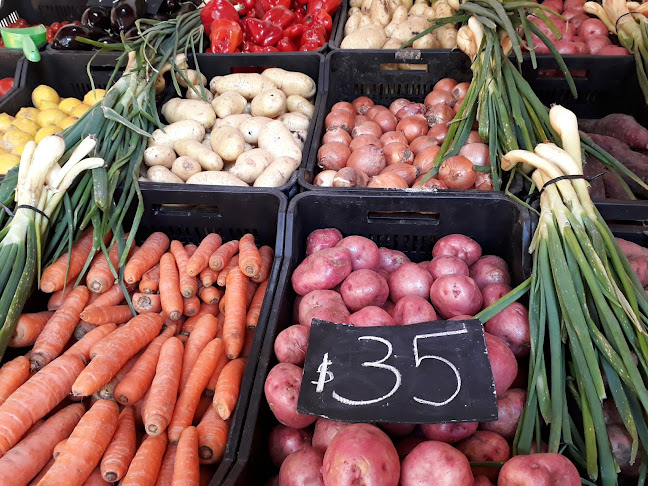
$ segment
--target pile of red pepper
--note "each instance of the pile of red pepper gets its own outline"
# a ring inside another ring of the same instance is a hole
[[[71,23],[78,24],[82,23],[79,21],[70,22],[66,21],[61,22],[54,22],[49,26],[45,25],[46,29],[46,41],[49,43],[53,42],[54,37],[60,28]],[[7,25],[7,28],[26,28],[31,26],[24,18],[19,18],[15,21]],[[4,43],[0,37],[0,48],[4,47]],[[35,26],[40,24],[34,24]]]
[[[341,4],[343,0],[233,0],[234,4],[227,0],[212,0],[202,9],[201,18],[205,30],[212,44],[206,52],[217,53],[250,52],[255,53],[310,51],[318,50],[329,40],[332,28],[332,16]]]

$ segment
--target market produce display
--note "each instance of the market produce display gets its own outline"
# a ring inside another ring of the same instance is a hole
[[[45,25],[47,42],[51,43],[60,29],[67,26],[72,24],[77,25],[82,22],[76,21],[72,22],[66,21],[61,22],[54,22],[49,25]],[[39,24],[30,25],[26,20],[22,18],[18,18],[15,22],[10,22],[5,26],[8,28],[26,28],[35,26]],[[0,48],[4,48],[5,46],[4,42],[0,36]]]

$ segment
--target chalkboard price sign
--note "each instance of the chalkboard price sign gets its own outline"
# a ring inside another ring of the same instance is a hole
[[[482,324],[477,320],[455,321],[437,321],[405,326],[357,327],[313,319],[297,410],[302,413],[325,417],[335,420],[354,422],[419,423],[482,422],[497,420],[497,404],[492,373],[486,347]]]

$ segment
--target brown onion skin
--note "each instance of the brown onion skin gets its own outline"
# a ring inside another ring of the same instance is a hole
[[[384,146],[383,148],[387,165],[399,163],[412,164],[414,159],[414,155],[410,149],[407,144],[405,144],[398,142],[394,142]]]
[[[417,154],[414,160],[413,165],[418,168],[422,174],[425,174],[434,168],[434,160],[440,149],[440,146],[432,146],[423,150]]]
[[[371,121],[365,116],[367,115],[355,115],[355,125],[357,126],[368,121]]]
[[[382,174],[372,177],[367,185],[368,188],[387,188],[406,189],[410,187],[402,177],[395,173],[385,173],[387,174]]]
[[[372,107],[374,106],[374,101],[369,98],[365,96],[362,96],[355,99],[352,104],[358,114],[363,115]]]
[[[384,110],[377,113],[374,117],[373,121],[378,124],[383,132],[387,132],[394,131],[397,125],[398,119],[388,110]]]
[[[340,127],[334,127],[327,130],[324,135],[323,140],[324,144],[332,142],[340,142],[349,145],[352,140],[351,134],[345,130]]]
[[[424,172],[412,185],[412,189],[429,190],[446,190],[449,188],[443,182],[436,178],[431,178],[425,183],[421,187],[420,183],[425,176]]]
[[[345,111],[351,114],[356,115],[356,110],[352,104],[348,102],[340,101],[332,106],[331,111],[330,109],[331,112],[339,110]]]
[[[408,105],[412,102],[404,98],[399,98],[391,103],[389,107],[389,110],[395,115],[397,114],[399,110]]]
[[[477,175],[475,180],[474,187],[477,190],[493,191],[494,190],[493,186],[492,177],[490,173],[477,172]]]
[[[457,81],[451,78],[443,78],[436,83],[433,89],[434,90],[443,90],[450,91],[458,84]]]
[[[455,111],[455,114],[458,113],[463,103],[464,99],[463,98],[456,101],[458,102],[453,106],[453,110]]]
[[[472,130],[469,134],[469,135],[465,143],[467,144],[476,143],[483,143],[483,141],[481,137],[477,131]]]
[[[382,136],[383,132],[379,125],[373,121],[367,121],[355,126],[351,133],[352,137],[356,137],[362,135],[372,135],[378,138]]]
[[[351,154],[349,146],[339,142],[331,142],[321,146],[318,152],[318,164],[319,166],[329,170],[338,170],[345,167],[347,160]]]
[[[480,166],[490,166],[490,162],[489,149],[488,145],[481,143],[471,143],[463,146],[460,150],[458,154],[467,158],[471,161],[473,165]]]
[[[380,141],[385,145],[395,142],[399,142],[404,144],[408,144],[407,138],[405,136],[401,131],[390,131],[385,133],[380,137]]]
[[[445,124],[451,121],[455,117],[455,113],[453,109],[449,106],[443,103],[440,103],[430,107],[426,112],[425,115],[428,121],[428,125],[431,127],[437,124]]]
[[[365,114],[365,115],[369,120],[373,120],[376,114],[380,112],[381,111],[385,110],[389,111],[387,108],[381,105],[373,105]]]
[[[365,174],[350,167],[344,167],[337,172],[333,180],[333,187],[366,187],[368,182],[368,178]]]
[[[427,109],[424,104],[420,103],[411,103],[404,107],[396,113],[396,117],[399,121],[406,117],[414,115],[424,115]]]
[[[477,173],[473,168],[471,161],[465,157],[461,156],[452,156],[441,163],[437,177],[451,189],[463,190],[471,188],[475,182]]]
[[[437,141],[432,137],[424,135],[413,140],[410,144],[410,148],[415,157],[420,152],[425,149],[429,147],[438,145]]]
[[[448,127],[444,124],[436,124],[428,129],[427,135],[435,139],[440,146],[443,143],[447,135],[448,131]]]
[[[426,97],[424,101],[424,105],[429,107],[441,103],[448,105],[451,109],[455,105],[457,101],[452,95],[449,91],[435,89],[429,93]]]
[[[358,149],[351,154],[347,161],[347,166],[363,172],[370,177],[377,175],[386,167],[386,162],[383,150],[372,145],[368,145]]]
[[[378,138],[372,135],[361,135],[353,138],[349,146],[351,152],[352,152],[364,146],[369,145],[373,145],[379,148],[383,148],[383,145]]]
[[[323,187],[332,187],[333,183],[333,179],[337,171],[329,170],[324,170],[316,175],[313,182],[313,185]]]
[[[395,129],[402,131],[409,142],[411,142],[418,137],[427,133],[428,129],[428,124],[426,119],[421,115],[412,115],[401,119]]]
[[[397,174],[405,180],[409,187],[419,176],[420,172],[418,168],[412,165],[404,163],[395,163],[390,165],[389,165],[382,171],[380,175],[393,172]]]
[[[339,127],[350,133],[353,129],[355,125],[355,115],[342,110],[336,110],[328,114],[325,120],[325,127],[327,130],[334,127]]]
[[[470,82],[462,82],[464,83],[459,83],[453,88],[451,92],[454,97],[458,100],[465,98],[468,89],[470,85]]]

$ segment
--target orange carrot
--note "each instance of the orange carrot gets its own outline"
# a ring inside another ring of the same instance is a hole
[[[77,355],[83,359],[86,363],[90,361],[90,352],[93,347],[107,336],[117,329],[116,324],[105,324],[107,325],[98,326],[94,329],[88,332],[78,341],[67,350],[63,355]]]
[[[124,294],[122,288],[118,285],[114,285],[105,292],[99,295],[89,306],[103,307],[114,306],[121,304],[124,299]]]
[[[206,346],[200,354],[196,363],[192,369],[186,384],[179,396],[168,429],[170,442],[175,443],[178,441],[183,430],[191,424],[199,399],[203,392],[210,378],[213,374],[219,357],[222,352],[223,341],[219,339],[214,339]]]
[[[30,373],[30,366],[28,358],[24,356],[18,356],[18,357],[4,364],[0,369],[0,406],[4,403],[10,395],[26,382],[28,380]]]
[[[139,359],[143,351],[141,351],[129,359],[119,370],[111,380],[104,385],[97,393],[98,397],[102,399],[114,399],[114,393],[116,388],[123,379],[130,371]]]
[[[63,303],[65,299],[73,289],[72,290],[72,286],[67,286],[64,290],[60,290],[52,293],[48,301],[47,308],[49,311],[53,311],[59,308]]]
[[[89,297],[89,290],[84,286],[80,285],[71,292],[62,305],[49,320],[38,337],[30,354],[30,360],[32,371],[37,371],[47,364],[55,358],[60,355],[73,333],[75,328],[79,321],[80,314],[86,305]]]
[[[133,459],[126,475],[119,486],[153,486],[157,480],[166,447],[168,442],[166,433],[162,432],[161,434],[154,436],[146,436],[143,441]]]
[[[208,409],[213,408],[212,404],[213,402],[212,397],[211,397],[204,394],[200,397],[192,422],[193,425],[198,425],[198,424]]]
[[[239,240],[233,240],[224,244],[217,249],[210,257],[209,263],[209,267],[215,271],[221,271],[225,266],[239,250]]]
[[[95,293],[102,293],[108,290],[114,283],[116,278],[113,274],[108,263],[108,260],[102,250],[95,258],[88,271],[86,278],[86,283],[89,289]],[[109,257],[112,267],[116,270],[118,269],[119,255],[118,242],[114,242],[109,252]]]
[[[236,254],[229,260],[225,266],[220,272],[217,279],[217,285],[224,287],[226,284],[226,278],[230,271],[234,268],[238,268],[239,262],[239,254]]]
[[[147,313],[151,312],[156,313],[160,313],[162,308],[161,307],[160,294],[135,293],[132,297],[132,301],[134,309],[138,313]]]
[[[160,296],[162,308],[165,314],[175,321],[179,319],[183,313],[183,304],[182,295],[180,291],[179,279],[179,275],[175,260],[171,253],[165,253],[160,260]]]
[[[210,407],[205,414],[197,427],[198,439],[198,451],[201,464],[213,464],[219,462],[222,458],[224,454],[227,442],[229,431],[229,424],[221,418],[213,407]]]
[[[146,407],[143,411],[143,417],[146,431],[150,435],[157,435],[163,432],[167,427],[172,418],[177,397],[181,373],[184,348],[178,338],[172,336],[162,346],[154,377],[150,389],[150,395]]]
[[[218,324],[216,318],[212,315],[207,314],[199,319],[191,333],[185,347],[182,365],[182,370],[179,390],[181,392],[184,388],[191,372],[200,354],[207,344],[215,338],[218,330]]]
[[[227,365],[230,361],[225,352],[224,346],[222,351],[218,358],[217,363],[215,370],[210,379],[206,387],[205,394],[212,396],[214,395],[214,391],[216,387],[217,381],[223,368]]]
[[[263,246],[258,250],[261,258],[261,266],[259,272],[252,277],[252,280],[257,283],[261,283],[267,280],[270,274],[273,262],[274,256],[274,252],[272,248],[268,246]]]
[[[249,233],[240,238],[239,245],[239,268],[243,274],[251,278],[260,273],[262,262],[260,253],[255,243],[254,236]]]
[[[199,296],[201,300],[205,303],[212,304],[217,304],[220,300],[221,296],[220,292],[216,287],[212,286],[206,287],[201,287],[199,291]]]
[[[127,324],[119,327],[116,331],[94,345],[89,355],[93,359],[100,354],[110,356],[116,353],[119,355],[127,353],[126,360],[152,341],[159,334],[163,321],[162,317],[158,314],[144,314],[133,317]]]
[[[249,357],[254,339],[255,329],[246,328],[245,333],[244,344],[243,349],[240,356],[243,357]]]
[[[42,478],[47,472],[54,462],[54,458],[50,457],[48,462],[47,463],[36,476],[34,479],[29,482],[28,486],[38,486],[39,483]]]
[[[165,452],[157,479],[154,486],[171,486],[173,477],[173,474],[177,445],[172,444],[168,444]]]
[[[227,301],[227,310],[223,327],[223,338],[227,355],[231,359],[237,358],[240,354],[243,347],[244,339],[244,333],[246,325],[246,293],[247,277],[236,267],[228,274],[226,291]]]
[[[197,281],[195,276],[191,276],[186,273],[186,267],[190,257],[189,256],[184,246],[178,240],[172,240],[170,250],[175,259],[179,274],[179,278],[181,294],[186,298],[189,298],[195,295],[197,291]]]
[[[100,306],[92,305],[85,308],[80,315],[81,319],[89,323],[99,325],[110,323],[122,324],[130,320],[133,316],[131,309],[128,305],[120,305],[104,307]]]
[[[77,325],[73,333],[74,338],[78,341],[78,340],[82,339],[85,335],[93,330],[99,326],[95,324],[91,324],[81,320]]]
[[[147,401],[150,394],[150,387],[144,396],[138,401],[133,404],[135,421],[138,429],[143,428],[144,424],[143,416]]]
[[[257,289],[254,296],[247,313],[246,320],[246,324],[248,328],[256,328],[267,288],[268,282],[266,279]]]
[[[137,282],[141,279],[145,272],[149,270],[158,263],[163,255],[169,247],[169,239],[164,233],[156,232],[149,236],[139,249],[133,255],[127,263],[124,269],[124,279],[126,283],[133,284]]]
[[[71,258],[68,252],[65,253],[43,271],[40,283],[41,290],[46,293],[52,293],[59,290],[62,290],[67,283],[75,281],[82,270],[89,256],[93,251],[93,228],[89,227],[81,236],[78,241],[73,244],[71,254]],[[68,259],[70,260],[68,268]]]
[[[42,480],[42,485],[53,486],[81,486],[90,475],[99,462],[110,442],[117,428],[119,412],[119,407],[115,402],[107,400],[98,400],[81,419],[70,435],[67,444],[50,469]]]
[[[217,315],[219,311],[218,306],[216,305],[202,303],[200,309],[196,315],[192,316],[185,321],[182,327],[182,333],[188,335],[191,333],[195,325],[200,318],[205,315],[209,314],[213,315]]]
[[[193,255],[192,255],[187,263],[186,270],[187,274],[194,277],[200,274],[200,272],[209,266],[209,261],[211,256],[222,244],[222,239],[217,233],[211,233],[203,239]]]
[[[195,295],[189,298],[183,298],[183,314],[188,317],[194,316],[199,312],[200,308],[202,302],[198,296]]]
[[[237,402],[240,391],[241,383],[247,362],[247,358],[238,358],[229,362],[223,369],[218,379],[214,395],[214,406],[223,420],[227,420],[233,412]]]
[[[155,266],[145,273],[139,283],[139,288],[140,292],[145,293],[154,293],[158,292],[160,275],[159,265],[155,265]]]
[[[58,457],[66,445],[68,440],[67,436],[55,445],[52,455],[52,456],[55,460]],[[85,407],[84,410],[85,412]]]
[[[119,416],[117,428],[114,435],[101,460],[100,467],[101,473],[104,480],[112,483],[120,480],[126,473],[136,451],[136,436],[133,407],[125,407],[121,412]]]
[[[199,469],[198,446],[198,436],[196,427],[190,426],[183,430],[179,439],[175,460],[172,486],[194,486],[199,484]]]
[[[162,312],[160,312],[160,314],[164,320],[163,329],[167,328],[165,327],[175,326],[175,334],[178,335],[181,331],[185,320],[185,316],[182,316],[179,320],[175,321],[173,321],[167,316]]]
[[[190,258],[193,254],[194,254],[198,247],[195,245],[190,243],[185,245],[185,250],[187,253]]]
[[[208,267],[202,271],[199,276],[201,282],[204,287],[210,287],[216,283],[218,272],[214,270],[210,267]]]
[[[82,486],[112,486],[113,483],[106,481],[102,476],[100,468],[96,467],[85,481]]]
[[[72,404],[59,411],[30,433],[0,459],[0,476],[3,486],[22,486],[30,481],[47,463],[50,458],[56,445],[62,440],[68,437],[79,421],[85,411],[85,407],[81,404]]]
[[[14,331],[8,345],[10,347],[20,347],[31,346],[35,343],[36,339],[45,326],[47,322],[52,316],[55,313],[51,311],[42,311],[44,312],[32,313],[27,313],[20,315]]]

